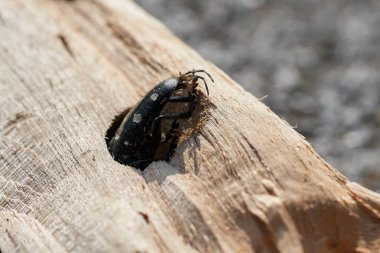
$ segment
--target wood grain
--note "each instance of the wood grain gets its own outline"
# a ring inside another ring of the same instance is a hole
[[[161,24],[130,1],[82,0],[70,1],[30,0],[0,1],[0,85],[0,252],[376,252],[380,251],[380,196],[348,180],[319,157],[308,142],[260,101],[243,89],[215,66],[205,60],[174,36]],[[210,87],[210,108],[208,120],[199,132],[179,146],[171,162],[154,162],[144,172],[116,163],[107,151],[104,137],[115,116],[136,103],[145,93],[162,80],[192,68],[208,69],[216,81]]]

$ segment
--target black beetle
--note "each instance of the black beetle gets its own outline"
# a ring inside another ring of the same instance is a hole
[[[204,70],[192,70],[178,76],[163,81],[156,86],[138,103],[129,111],[109,143],[108,148],[114,159],[120,163],[143,169],[151,162],[155,160],[167,160],[169,157],[168,151],[156,158],[156,153],[162,143],[166,143],[171,149],[176,139],[175,134],[178,127],[177,120],[190,118],[195,107],[196,99],[197,98],[195,89],[198,85],[198,78],[203,81],[208,95],[209,94],[208,87],[205,79],[197,74],[201,72],[206,74],[214,82],[211,76]],[[162,110],[168,102],[189,103],[188,111],[170,115],[160,115]],[[171,128],[162,141],[161,124],[162,119],[170,119],[174,120]],[[174,95],[181,89],[186,95]]]

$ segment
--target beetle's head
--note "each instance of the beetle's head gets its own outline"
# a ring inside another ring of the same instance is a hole
[[[198,85],[198,77],[195,76],[190,74],[181,74],[181,72],[178,78],[179,82],[178,88],[183,89],[187,89],[193,91]]]
[[[201,72],[204,73],[210,78],[213,83],[214,81],[210,74],[204,70],[193,70],[195,69],[192,70],[187,72],[183,74],[179,73],[179,78],[178,76],[179,83],[178,88],[187,88],[193,91],[198,85],[198,79],[201,79],[204,83],[207,93],[209,96],[209,92],[207,84],[204,77],[197,75]]]

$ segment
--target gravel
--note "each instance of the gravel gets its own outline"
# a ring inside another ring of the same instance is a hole
[[[380,0],[238,0],[208,0],[179,1],[159,0],[154,1],[136,0],[140,5],[163,22],[178,36],[205,57],[217,65],[257,97],[268,96],[264,101],[274,111],[292,125],[311,142],[321,156],[352,180],[380,193],[380,72]]]

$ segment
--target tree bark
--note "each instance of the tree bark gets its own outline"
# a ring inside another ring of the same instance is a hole
[[[380,251],[380,196],[348,180],[321,158],[306,140],[260,101],[243,89],[215,66],[205,60],[174,36],[160,23],[131,2],[122,0],[61,1],[43,0],[14,0],[0,2],[0,57],[0,252],[376,252]],[[210,85],[210,106],[207,121],[197,133],[179,146],[170,162],[154,162],[142,172],[114,161],[108,151],[105,142],[105,135],[115,116],[132,106],[160,81],[193,68],[207,69],[213,76],[216,82]]]

